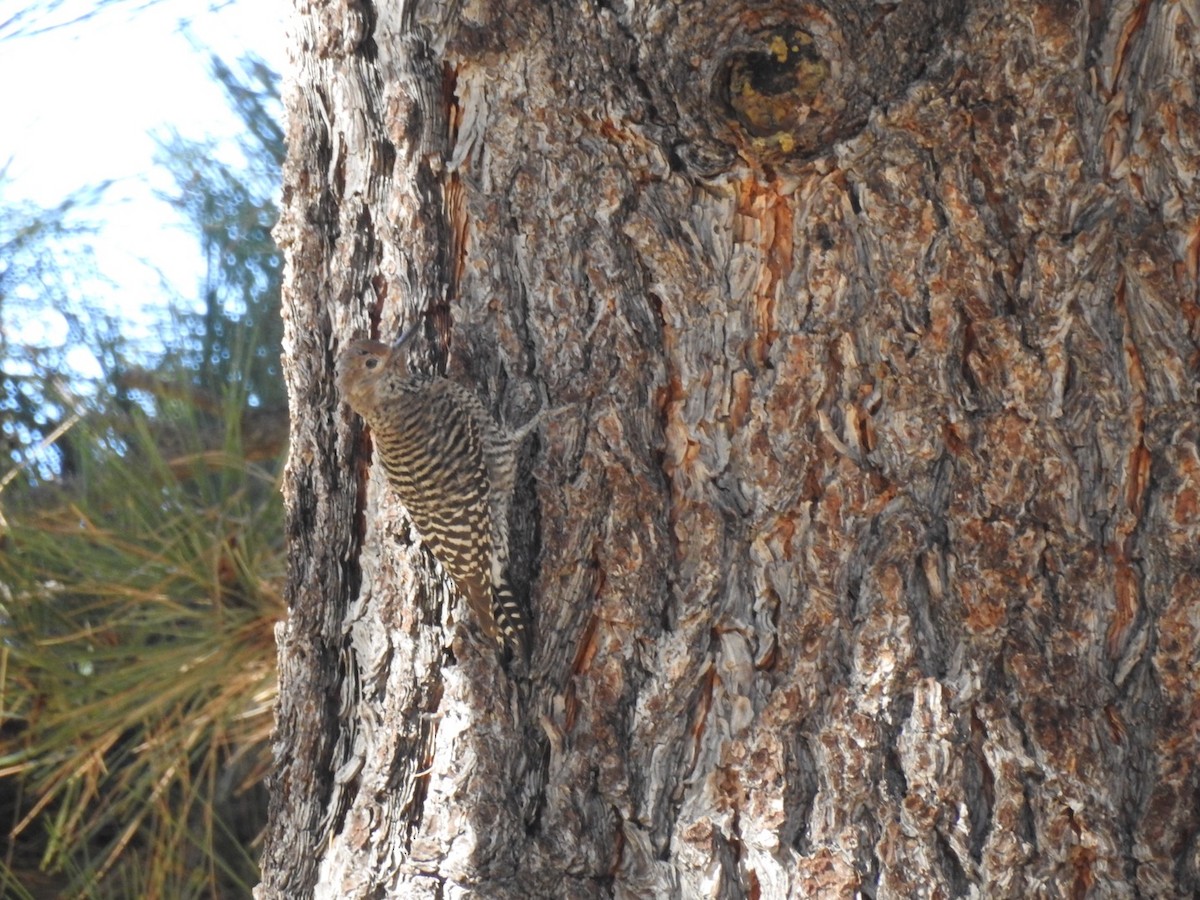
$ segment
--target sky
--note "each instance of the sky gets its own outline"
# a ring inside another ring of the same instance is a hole
[[[113,284],[94,287],[107,296],[92,298],[128,316],[133,330],[165,306],[169,294],[194,297],[204,269],[197,239],[170,205],[154,194],[174,187],[170,175],[155,168],[156,143],[151,135],[175,129],[184,139],[233,138],[242,126],[209,73],[208,51],[214,51],[231,64],[251,51],[280,73],[286,66],[284,22],[290,6],[286,0],[161,0],[140,11],[134,8],[105,11],[87,22],[29,37],[10,37],[0,43],[0,168],[7,162],[9,180],[2,199],[54,207],[75,190],[109,180],[116,182],[88,217],[100,226],[92,245],[99,270]],[[23,335],[25,340],[62,341],[66,326],[50,317],[38,326],[43,333]],[[0,24],[29,4],[29,0],[0,0]],[[68,8],[89,9],[92,0],[68,0]],[[219,10],[208,10],[210,3],[223,4]]]

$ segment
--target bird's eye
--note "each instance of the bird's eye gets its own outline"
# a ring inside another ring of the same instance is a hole
[[[375,369],[379,364],[380,360],[376,357],[368,357],[364,362],[365,367],[369,369]]]

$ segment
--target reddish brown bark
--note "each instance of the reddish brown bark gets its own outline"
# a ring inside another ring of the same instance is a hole
[[[294,545],[290,620],[282,635],[281,755],[260,896],[421,896],[461,890],[482,897],[1188,896],[1200,887],[1200,576],[1200,364],[1197,10],[1187,3],[1055,2],[900,3],[551,5],[511,2],[408,9],[300,2],[284,222],[293,446],[287,486]],[[542,402],[571,409],[546,423],[527,462],[514,529],[539,631],[531,682],[519,686],[471,639],[378,472],[332,386],[332,351],[355,335],[391,338],[422,314],[453,375],[476,387],[501,417],[521,422]]]

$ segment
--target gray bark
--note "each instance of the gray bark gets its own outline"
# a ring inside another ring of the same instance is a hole
[[[284,213],[277,235],[287,254],[285,354],[294,424],[286,484],[292,554],[289,619],[280,629],[281,690],[272,812],[258,897],[1183,897],[1200,890],[1200,213],[1199,6],[1194,2],[906,2],[558,4],[510,0],[397,6],[297,0]],[[500,669],[370,463],[370,442],[333,390],[332,357],[353,336],[392,337],[423,316],[431,363],[476,389],[500,419],[520,425],[541,406],[568,409],[543,421],[528,449],[514,510],[516,577],[530,592],[537,634],[530,677]]]

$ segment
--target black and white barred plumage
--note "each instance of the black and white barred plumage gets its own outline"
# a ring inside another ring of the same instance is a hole
[[[485,633],[517,658],[528,659],[532,634],[528,617],[515,598],[507,577],[508,551],[508,513],[515,483],[517,446],[533,423],[516,432],[507,432],[496,423],[473,392],[447,378],[409,373],[403,344],[393,347],[375,341],[357,340],[348,345],[337,360],[338,385],[346,401],[367,423],[389,483],[408,511],[421,538],[464,596]]]

